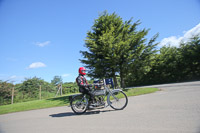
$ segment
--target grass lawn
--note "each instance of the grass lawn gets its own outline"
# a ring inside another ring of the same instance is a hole
[[[69,105],[70,101],[69,100],[69,95],[64,96],[55,98],[44,99],[42,100],[38,100],[26,102],[18,103],[7,105],[0,106],[0,114],[4,114],[13,112],[17,112],[30,110],[46,108],[52,107],[63,106]],[[128,96],[133,96],[145,94],[152,93],[158,91],[158,89],[156,88],[134,88],[132,89],[124,90],[124,91],[127,95]]]

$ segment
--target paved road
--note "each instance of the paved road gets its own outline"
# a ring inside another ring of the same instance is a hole
[[[84,115],[79,116],[74,114],[69,107],[60,107],[45,109],[14,113],[4,115],[0,115],[0,133],[94,133],[92,132],[99,133],[149,133],[200,133],[200,81],[193,82],[173,84],[157,85],[152,87],[157,87],[161,89],[161,91],[155,93],[139,96],[129,97],[129,104],[124,110],[120,111],[114,111],[109,107],[105,109],[88,112]]]

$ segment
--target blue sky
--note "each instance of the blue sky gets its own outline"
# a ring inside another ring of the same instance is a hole
[[[176,45],[181,39],[185,40],[192,35],[200,33],[200,0],[76,0],[72,1],[66,0],[0,0],[0,80],[9,80],[18,83],[24,80],[24,78],[38,77],[50,82],[56,74],[57,75],[62,76],[64,82],[74,82],[76,77],[78,74],[78,68],[84,65],[78,60],[82,58],[79,52],[81,50],[87,50],[84,46],[84,41],[86,37],[86,33],[90,30],[94,22],[94,19],[97,19],[100,13],[106,10],[110,13],[116,12],[125,21],[133,17],[133,21],[139,20],[143,23],[137,29],[147,28],[151,29],[147,37],[149,39],[158,32],[160,37],[156,41],[161,42],[158,48],[170,42]]]

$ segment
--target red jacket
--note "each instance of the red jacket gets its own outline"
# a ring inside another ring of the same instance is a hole
[[[90,84],[88,84],[86,79],[83,75],[79,74],[79,75],[76,79],[77,84],[79,87],[79,89],[88,89],[89,85]]]

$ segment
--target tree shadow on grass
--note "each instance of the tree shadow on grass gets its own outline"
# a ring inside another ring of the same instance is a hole
[[[65,113],[61,113],[49,115],[49,116],[54,117],[59,117],[57,118],[62,117],[76,116],[82,116],[80,115],[78,115],[73,112],[63,112]],[[103,113],[115,111],[118,111],[116,110],[105,110],[101,111],[99,110],[88,110],[86,113],[82,114],[83,115],[93,115]]]
[[[46,100],[53,101],[61,101],[67,103],[70,101],[70,96],[60,96],[62,97],[50,98]]]
[[[51,101],[59,101],[64,104],[69,104],[72,98],[77,95],[81,95],[79,94],[70,94],[72,95],[65,96],[61,96],[59,97],[46,99],[46,100]]]

